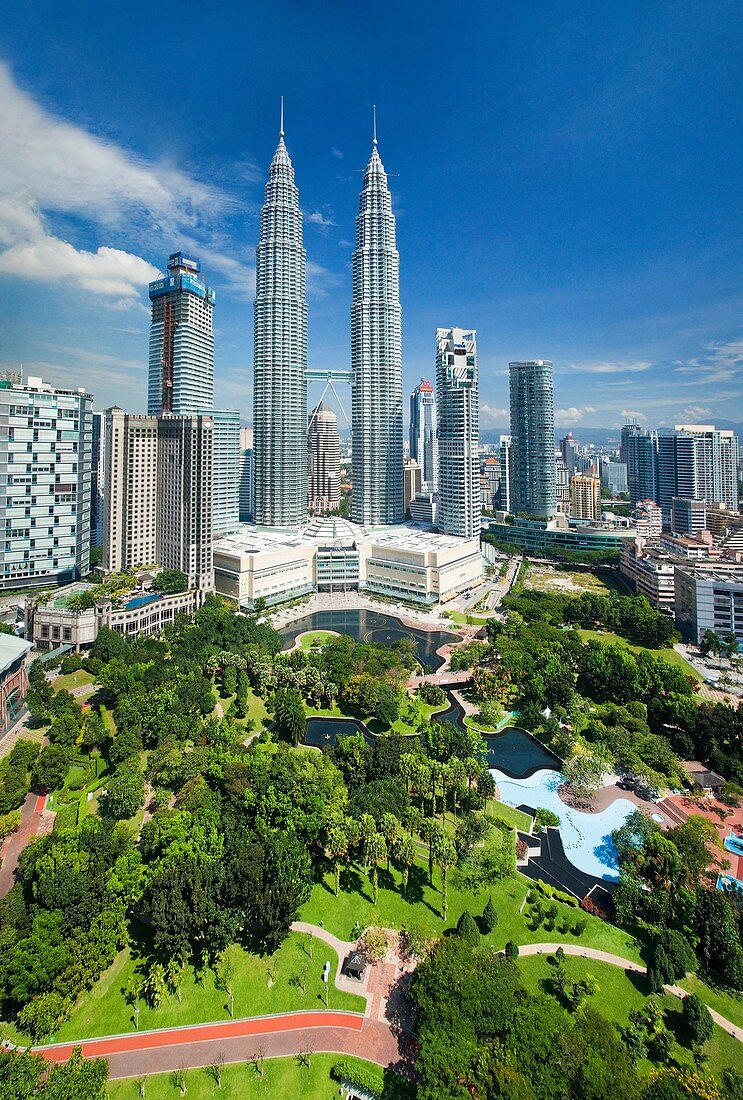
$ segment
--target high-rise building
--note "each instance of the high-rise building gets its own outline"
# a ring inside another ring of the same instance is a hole
[[[338,430],[337,415],[321,401],[310,413],[307,433],[308,447],[308,499],[310,512],[323,514],[337,510],[340,504],[340,438]]]
[[[243,427],[240,432],[239,489],[239,518],[241,523],[252,522],[254,515],[254,467],[253,428]]]
[[[627,468],[625,463],[612,461],[607,457],[602,457],[600,465],[600,473],[602,484],[613,496],[623,493],[627,493],[628,489],[627,474]]]
[[[307,518],[307,338],[306,253],[303,245],[302,218],[293,167],[284,141],[283,112],[278,146],[270,165],[261,213],[259,241],[256,254],[256,293],[254,309],[254,411],[255,523],[270,527],[300,527]]]
[[[512,512],[511,488],[513,475],[512,442],[511,436],[501,434],[499,442],[499,453],[501,474],[495,507],[506,512]]]
[[[572,508],[571,485],[571,478],[565,461],[561,454],[557,451],[555,459],[556,510],[560,513],[567,516],[571,516]]]
[[[436,400],[433,387],[429,381],[423,379],[410,395],[410,458],[421,465],[423,486],[426,491],[435,492],[438,487],[438,453]]]
[[[213,489],[212,493],[213,513],[213,535],[221,535],[235,532],[239,526],[240,461],[240,412],[233,410],[217,410],[205,408],[199,411],[200,415],[210,417],[213,422]]]
[[[32,376],[23,383],[17,374],[0,378],[0,577],[0,590],[58,584],[85,576],[89,570],[90,540],[92,431],[92,396],[81,389],[55,388]]]
[[[102,548],[103,544],[105,527],[104,499],[105,489],[105,429],[106,421],[105,412],[93,410],[92,418],[91,492],[90,547]]]
[[[590,476],[575,474],[571,479],[571,513],[574,518],[594,521],[600,518],[601,511],[600,506],[600,491],[601,483],[599,478]]]
[[[649,499],[655,501],[658,494],[657,465],[658,449],[658,440],[656,434],[640,427],[635,423],[629,423],[624,425],[621,431],[621,442],[620,453],[621,461],[626,464],[629,495],[633,508],[642,500]]]
[[[411,502],[413,501],[418,493],[422,491],[422,468],[419,462],[410,458],[405,464],[403,468],[403,499],[405,515],[409,515]]]
[[[375,127],[372,154],[365,171],[356,224],[356,237],[353,258],[353,294],[351,314],[352,418],[352,519],[361,525],[394,524],[403,519],[403,435],[401,310],[399,296],[399,258],[396,246],[395,221],[386,174],[378,152]]]
[[[568,478],[572,477],[578,470],[578,445],[570,431],[568,434],[559,441],[559,450],[568,472]]]
[[[106,445],[104,509],[105,525],[103,566],[107,572],[116,572],[158,563],[158,504],[157,495],[158,473],[158,417],[129,415],[117,406],[107,409],[105,436]]]
[[[637,502],[634,511],[635,527],[639,536],[646,538],[657,538],[662,534],[663,521],[662,510],[656,502],[650,499]]]
[[[204,284],[199,261],[177,251],[168,259],[167,276],[149,283],[149,296],[152,303],[149,356],[148,415],[194,415],[201,408],[212,408],[214,401],[214,344],[213,327],[214,291]]]
[[[189,587],[208,591],[214,588],[212,537],[213,442],[214,422],[209,416],[163,417],[158,420],[158,559],[163,568],[180,570],[187,575]]]
[[[556,511],[554,412],[552,365],[550,361],[515,361],[509,364],[510,384],[510,412],[513,455],[512,508],[513,512],[542,517],[552,517]]]
[[[106,471],[104,565],[108,572],[158,564],[165,569],[179,569],[186,573],[191,588],[213,590],[212,537],[213,421],[209,416],[167,417],[131,416],[115,406],[106,412]]]
[[[695,457],[696,461],[697,499],[703,499],[708,504],[724,504],[732,511],[738,511],[738,438],[732,430],[720,430],[711,425],[675,425],[676,432],[692,436],[696,443]]]
[[[439,328],[436,333],[437,347],[436,373],[437,383],[439,457],[439,503],[437,524],[444,533],[469,538],[478,537],[480,530],[479,454],[479,414],[476,334],[474,330]]]

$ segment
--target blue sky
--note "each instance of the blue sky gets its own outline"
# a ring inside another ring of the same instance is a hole
[[[197,252],[216,293],[216,401],[250,416],[253,264],[264,175],[277,141],[279,95],[285,95],[287,140],[300,188],[309,271],[309,357],[311,366],[349,365],[350,262],[361,174],[370,151],[372,101],[378,105],[380,151],[390,178],[399,226],[405,391],[433,369],[435,327],[454,325],[478,328],[482,427],[507,427],[507,361],[535,357],[554,360],[557,427],[618,426],[629,414],[650,425],[687,421],[743,421],[743,338],[741,274],[741,7],[733,2],[619,3],[347,3],[340,0],[156,4],[5,0],[0,41],[0,365],[90,388],[101,408],[114,402],[140,412],[146,400],[147,282],[179,246]]]

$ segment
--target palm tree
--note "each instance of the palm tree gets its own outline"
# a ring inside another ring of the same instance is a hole
[[[452,792],[453,802],[453,812],[456,819],[457,807],[457,798],[464,790],[467,779],[467,771],[466,766],[460,759],[455,757],[451,761],[448,767],[447,779],[448,785]]]
[[[442,914],[445,921],[448,907],[447,896],[447,874],[449,869],[456,864],[456,850],[453,842],[447,834],[441,831],[436,841],[434,853],[434,861],[441,871],[442,879]]]
[[[405,811],[403,817],[403,824],[408,831],[411,839],[415,833],[420,831],[423,816],[421,812],[417,807],[409,806]]]
[[[412,837],[402,835],[397,838],[394,847],[394,860],[400,865],[402,873],[402,890],[404,896],[407,892],[410,868],[414,865],[416,856],[416,845]]]
[[[348,855],[350,844],[349,834],[342,824],[336,824],[330,828],[326,838],[325,853],[334,865],[335,879],[335,893],[337,898],[340,891],[340,873],[342,860]]]
[[[389,872],[389,853],[396,840],[400,833],[400,821],[394,814],[387,812],[382,815],[380,823],[379,830],[385,840],[388,849],[387,868]]]
[[[431,818],[427,818],[423,820],[420,831],[421,838],[428,844],[429,881],[432,885],[433,875],[434,850],[438,837],[443,831],[437,821]]]
[[[379,864],[387,859],[387,846],[384,838],[381,833],[375,832],[363,836],[363,857],[369,871],[373,892],[373,903],[376,907],[378,900],[378,870]]]

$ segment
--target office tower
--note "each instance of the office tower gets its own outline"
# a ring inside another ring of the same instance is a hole
[[[235,532],[239,524],[240,432],[240,412],[232,410],[216,410],[205,408],[199,411],[200,415],[210,417],[213,422],[213,479],[212,502],[213,508],[212,527],[214,535],[226,534]]]
[[[571,433],[569,433],[559,441],[559,447],[560,453],[567,469],[569,478],[578,471],[578,445]]]
[[[303,246],[302,219],[293,166],[284,143],[283,106],[279,142],[269,169],[260,221],[260,232],[256,255],[256,294],[254,308],[254,411],[255,523],[270,527],[300,527],[307,518],[307,338],[306,253]]]
[[[693,437],[696,443],[695,454],[697,490],[695,494],[696,498],[705,500],[707,504],[724,504],[732,511],[738,511],[738,440],[733,430],[719,430],[711,425],[675,425],[675,431]]]
[[[105,475],[105,429],[106,419],[105,412],[93,410],[92,418],[91,492],[90,547],[102,548],[103,544],[105,526],[104,505]]]
[[[403,519],[403,438],[401,313],[399,297],[399,256],[396,248],[395,223],[386,174],[378,152],[375,126],[372,154],[365,171],[356,224],[356,237],[353,258],[353,294],[351,314],[352,418],[352,519],[359,524],[369,525],[398,523]]]
[[[574,518],[594,521],[600,518],[601,511],[600,504],[600,491],[601,483],[599,478],[595,477],[576,474],[571,479],[571,511]]]
[[[648,431],[633,423],[624,424],[621,433],[620,458],[627,468],[628,491],[633,508],[641,500],[649,499],[654,500],[658,494],[657,471],[657,462],[658,442],[656,434]]]
[[[321,401],[312,411],[309,417],[307,438],[308,442],[308,497],[310,512],[323,514],[335,511],[340,507],[340,438],[338,430],[337,415]]]
[[[410,395],[410,458],[421,465],[423,485],[426,491],[435,492],[438,487],[438,453],[436,400],[433,387],[429,381],[423,379]]]
[[[252,522],[254,514],[254,466],[253,433],[252,428],[244,427],[240,429],[239,445],[240,449],[239,472],[239,516],[240,522]]]
[[[501,474],[496,503],[498,509],[508,512],[512,511],[511,490],[513,472],[512,465],[513,461],[512,454],[512,441],[511,436],[501,434],[499,442],[499,454]]]
[[[163,417],[158,420],[158,472],[157,499],[158,521],[158,560],[164,569],[179,569],[187,575],[189,587],[208,591],[214,588],[212,544],[213,482],[213,420],[207,416]]]
[[[90,541],[92,431],[92,397],[83,390],[55,388],[32,376],[23,383],[19,374],[9,374],[0,379],[0,533],[0,591],[62,583],[87,575],[89,567]]]
[[[482,510],[491,511],[495,508],[500,482],[500,459],[492,454],[480,460],[480,501]]]
[[[168,260],[166,277],[149,283],[149,295],[152,305],[149,356],[148,414],[157,416],[162,414],[193,415],[200,408],[212,408],[214,400],[214,353],[213,316],[215,293],[203,282],[199,260],[176,251]]]
[[[106,412],[106,465],[104,566],[108,572],[159,564],[164,569],[180,569],[188,575],[190,587],[206,590],[213,589],[212,546],[212,476],[213,421],[208,417],[166,417],[132,416],[113,406]]]
[[[571,502],[571,476],[568,471],[568,468],[561,454],[558,451],[555,458],[555,476],[556,498],[556,508],[558,512],[569,517],[572,511]]]
[[[605,457],[601,459],[600,468],[600,473],[602,484],[614,497],[622,493],[627,493],[628,489],[627,476],[627,466],[622,462],[615,462]]]
[[[674,534],[692,537],[696,537],[707,529],[707,511],[705,502],[702,500],[674,497],[672,501],[671,516],[671,530]]]
[[[474,330],[439,328],[436,333],[437,345],[437,382],[439,460],[439,503],[437,523],[443,533],[470,538],[478,537],[480,530],[480,515],[478,430],[479,418],[476,334]]]
[[[423,481],[421,464],[413,459],[409,459],[405,464],[403,468],[403,503],[405,515],[409,515],[411,502],[422,489]]]
[[[116,406],[106,411],[105,443],[106,447],[104,507],[105,524],[103,565],[106,572],[118,572],[158,563],[158,422],[157,417],[129,415]]]
[[[512,511],[542,517],[554,516],[556,508],[554,418],[552,364],[549,360],[510,362],[510,411],[513,454]]]
[[[409,510],[411,519],[418,524],[434,525],[437,523],[438,507],[438,495],[432,492],[420,491],[415,496],[410,502]]]

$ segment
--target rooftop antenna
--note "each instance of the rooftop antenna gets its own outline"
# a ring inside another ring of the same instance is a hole
[[[283,138],[284,136],[284,99],[283,94],[280,98],[280,137]]]
[[[377,141],[376,110],[376,106],[377,105],[373,104],[373,146],[377,147],[378,142]]]

